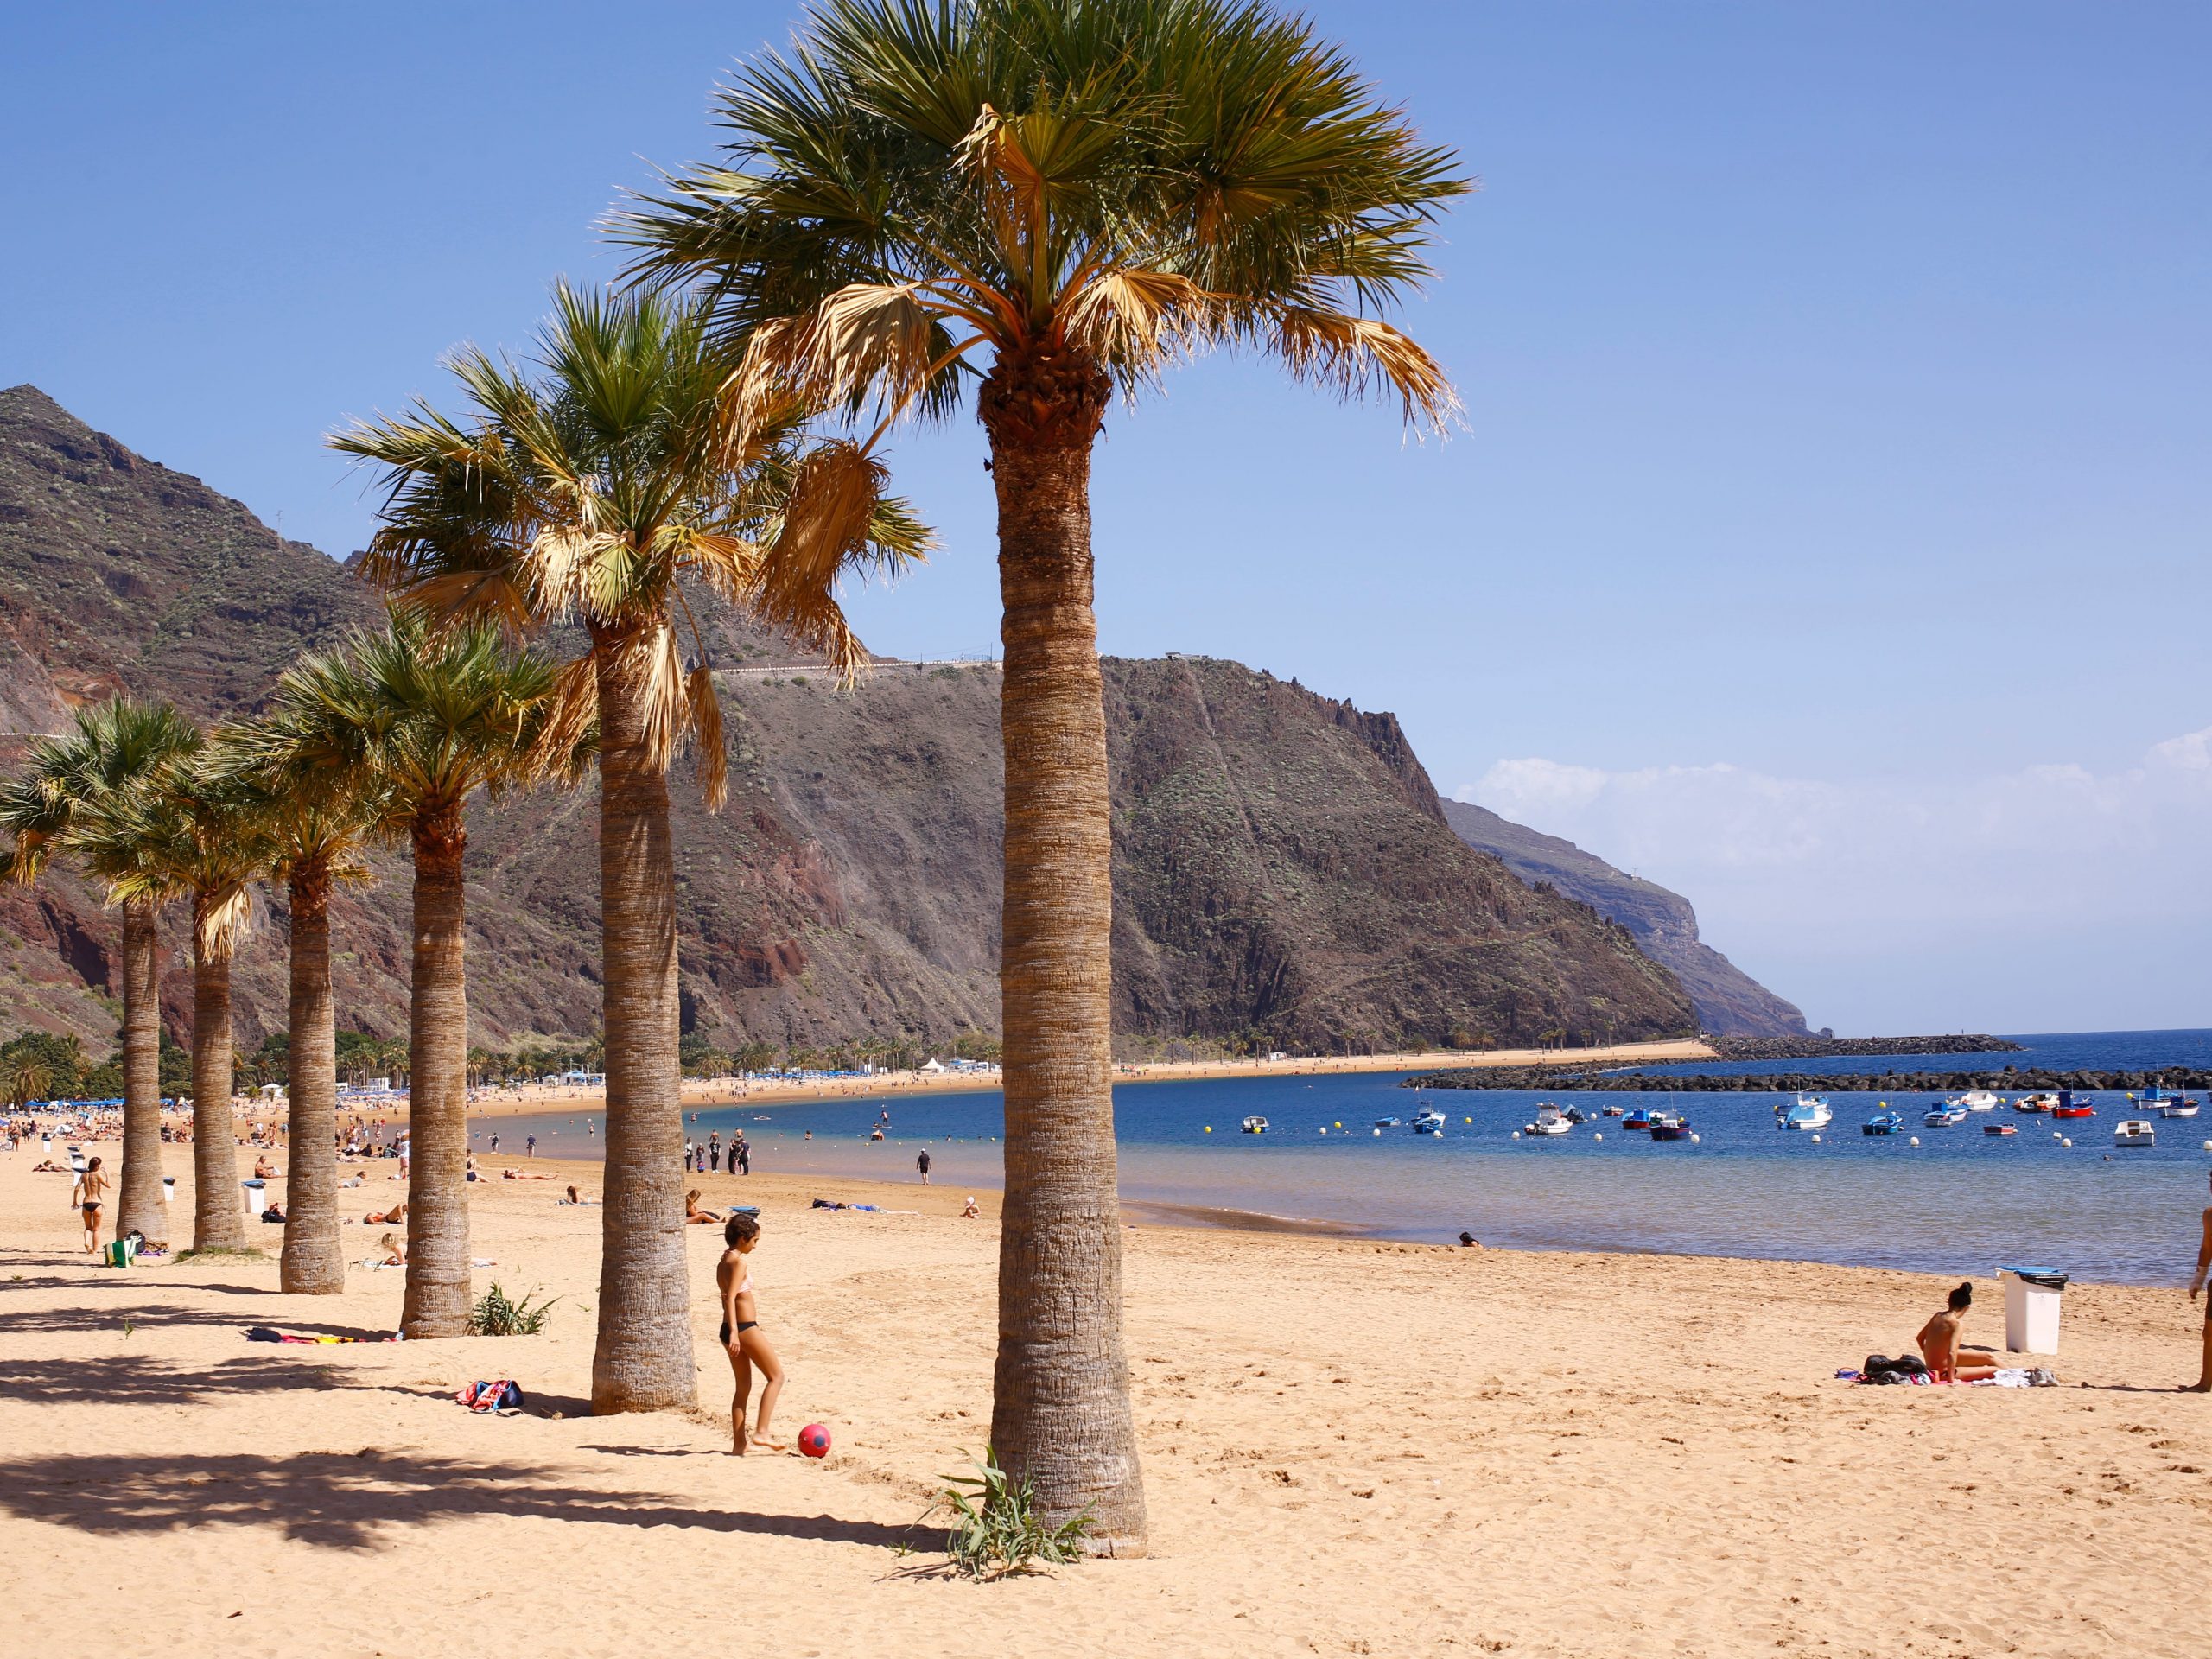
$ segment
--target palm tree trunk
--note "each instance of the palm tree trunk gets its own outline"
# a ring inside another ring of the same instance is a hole
[[[678,978],[672,846],[666,774],[649,756],[645,739],[645,652],[625,648],[627,639],[594,632],[600,719],[601,828],[604,1032],[607,1078],[602,1262],[591,1399],[595,1413],[688,1407],[696,1403],[682,1192]]]
[[[412,830],[414,861],[412,976],[409,1055],[410,1167],[408,1196],[408,1260],[401,1331],[409,1339],[465,1335],[471,1309],[466,1110],[467,1023],[464,858],[467,839],[463,805],[458,802],[418,813]]]
[[[231,953],[227,940],[207,941],[196,909],[194,919],[194,1011],[193,1054],[193,1131],[195,1187],[194,1250],[241,1249],[246,1246],[231,1100],[234,1078],[231,1008]]]
[[[328,907],[330,880],[327,867],[311,866],[293,871],[289,885],[291,912],[289,1031],[289,1158],[280,1287],[293,1294],[340,1294],[345,1289],[345,1269],[337,1206],[334,1096],[335,1083],[334,1020],[330,988]]]
[[[1090,450],[1110,388],[1095,366],[1062,353],[1002,352],[978,400],[991,441],[999,518],[1004,664],[1001,711],[1006,794],[1001,984],[1006,1136],[992,1443],[1005,1467],[1033,1481],[1046,1516],[1058,1521],[1088,1510],[1095,1524],[1091,1547],[1118,1555],[1144,1553],[1147,1521],[1123,1348],[1121,1242],[1111,1090],[1111,819],[1102,679],[1096,655],[1088,487]]]
[[[122,908],[123,1065],[124,1083],[124,1141],[117,1227],[118,1236],[136,1230],[152,1246],[168,1247],[169,1221],[164,1188],[161,1133],[159,965],[158,928],[155,906],[143,900],[130,900]]]

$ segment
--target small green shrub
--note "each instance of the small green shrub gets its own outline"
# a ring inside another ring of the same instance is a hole
[[[1016,1480],[1000,1466],[994,1450],[987,1448],[983,1459],[972,1465],[975,1474],[941,1476],[946,1484],[925,1518],[943,1510],[952,1517],[944,1548],[957,1569],[981,1581],[1031,1570],[1039,1562],[1064,1566],[1080,1558],[1084,1539],[1093,1524],[1089,1509],[1053,1528],[1038,1516],[1034,1488],[1027,1477]]]
[[[518,1301],[511,1300],[495,1281],[474,1306],[468,1326],[471,1334],[494,1336],[528,1336],[540,1333],[547,1323],[550,1311],[559,1299],[534,1303],[529,1293]]]

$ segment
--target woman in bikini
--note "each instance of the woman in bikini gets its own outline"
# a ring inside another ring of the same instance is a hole
[[[89,1255],[98,1249],[98,1234],[107,1179],[102,1170],[102,1160],[96,1156],[89,1160],[86,1168],[79,1177],[72,1193],[72,1203],[79,1208],[85,1232],[84,1251]]]
[[[691,1189],[686,1192],[686,1224],[721,1224],[724,1218],[721,1214],[701,1208],[699,1202],[701,1192],[699,1189]]]
[[[758,1243],[760,1229],[756,1217],[742,1213],[732,1216],[725,1226],[726,1249],[716,1266],[716,1281],[723,1310],[720,1337],[732,1363],[735,1384],[732,1408],[733,1455],[745,1455],[753,1446],[775,1453],[788,1448],[766,1439],[785,1375],[772,1345],[760,1330],[753,1286],[745,1258]],[[764,1382],[755,1429],[749,1443],[746,1422],[753,1368],[758,1367]]]

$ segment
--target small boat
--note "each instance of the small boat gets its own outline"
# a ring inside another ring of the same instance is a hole
[[[1531,1135],[1546,1136],[1563,1135],[1569,1133],[1573,1126],[1555,1104],[1541,1104],[1535,1122],[1525,1126],[1524,1133]]]
[[[1929,1128],[1951,1127],[1966,1122],[1968,1114],[1966,1108],[1946,1103],[1929,1108],[1923,1115],[1923,1125]]]
[[[1878,1113],[1872,1116],[1862,1124],[1862,1135],[1871,1136],[1892,1135],[1903,1132],[1905,1128],[1904,1119],[1899,1112],[1893,1109]]]
[[[2145,1110],[2156,1109],[2161,1116],[2171,1118],[2194,1117],[2199,1103],[2183,1094],[2171,1093],[2161,1085],[2153,1085],[2140,1096],[2130,1096],[2131,1100]]]
[[[1580,1106],[1571,1104],[1562,1109],[1561,1114],[1570,1123],[1580,1124],[1588,1120],[1588,1115]]]
[[[2092,1097],[2063,1090],[2059,1091],[2056,1105],[2052,1109],[2051,1115],[2054,1118],[2077,1119],[2094,1117],[2097,1112]]]
[[[2013,1136],[2018,1135],[2018,1126],[2009,1122],[1993,1122],[1983,1125],[1983,1132],[1986,1135],[1997,1136]]]
[[[1603,1116],[1609,1118],[1620,1118],[1624,1116],[1627,1109],[1617,1104],[1609,1104],[1603,1108]]]
[[[1677,1114],[1662,1112],[1654,1115],[1649,1135],[1655,1142],[1683,1141],[1691,1138],[1690,1126],[1687,1119]]]
[[[1402,1120],[1396,1116],[1384,1116],[1374,1120],[1374,1128],[1385,1128],[1399,1127],[1402,1126]]]
[[[1946,1104],[1961,1107],[1970,1112],[1977,1113],[1993,1110],[2003,1103],[1998,1096],[1986,1089],[1974,1089],[1949,1101]]]
[[[1626,1115],[1622,1122],[1623,1128],[1630,1130],[1648,1131],[1651,1126],[1653,1115],[1649,1109],[1639,1106]]]
[[[1269,1122],[1264,1116],[1247,1116],[1243,1119],[1241,1127],[1243,1133],[1255,1135],[1264,1134],[1269,1128]]]
[[[2058,1096],[2047,1092],[2036,1092],[2020,1097],[2013,1103],[2012,1110],[2024,1114],[2040,1114],[2052,1112],[2059,1104]]]
[[[1833,1114],[1827,1102],[1822,1097],[1801,1093],[1796,1101],[1782,1113],[1777,1126],[1789,1130],[1815,1131],[1827,1128],[1833,1122]]]
[[[2113,1140],[2115,1147],[2154,1147],[2156,1142],[2155,1126],[2146,1119],[2122,1120],[2115,1126]]]
[[[1411,1126],[1416,1134],[1441,1135],[1446,1122],[1445,1116],[1435,1109],[1425,1109],[1412,1118]]]

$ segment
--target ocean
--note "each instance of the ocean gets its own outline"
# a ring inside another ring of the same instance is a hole
[[[1774,1128],[1775,1094],[1653,1094],[1649,1103],[1686,1115],[1699,1140],[1661,1144],[1596,1115],[1607,1103],[1634,1108],[1637,1095],[1408,1090],[1399,1073],[1123,1084],[1115,1089],[1122,1192],[1135,1215],[1198,1222],[1246,1217],[1386,1238],[1446,1243],[1469,1230],[1487,1245],[1791,1259],[1962,1274],[2011,1265],[2051,1266],[2091,1281],[2180,1286],[2192,1269],[2212,1163],[2212,1118],[2155,1121],[2157,1147],[2114,1148],[2112,1127],[2130,1111],[2120,1094],[2100,1096],[2096,1118],[2062,1122],[2001,1110],[1946,1129],[1920,1124],[1931,1096],[1830,1093],[1835,1122],[1819,1139]],[[837,1198],[839,1179],[912,1180],[918,1152],[929,1148],[937,1186],[977,1190],[999,1185],[1001,1102],[996,1090],[975,1092],[704,1107],[687,1113],[686,1133],[697,1141],[743,1129],[753,1147],[753,1169],[820,1177],[823,1198]],[[2026,1052],[1988,1056],[1989,1063],[2116,1069],[2212,1062],[2212,1030],[2025,1035]],[[493,1134],[510,1153],[535,1132],[540,1155],[597,1157],[599,1115],[579,1113],[475,1120],[472,1145],[486,1153]],[[1592,1119],[1564,1138],[1514,1138],[1542,1099],[1583,1105]],[[1408,1118],[1424,1103],[1447,1115],[1442,1136],[1375,1127],[1376,1118]],[[1908,1119],[1904,1135],[1868,1138],[1859,1126],[1886,1103]],[[1866,1070],[1861,1057],[1834,1062],[1744,1063],[1726,1069]],[[1975,1070],[1980,1059],[1898,1055],[1917,1069]],[[893,1122],[885,1141],[867,1139],[887,1104]],[[1270,1120],[1263,1135],[1238,1131],[1248,1114]],[[2015,1137],[1985,1136],[1990,1121],[2017,1124]]]

